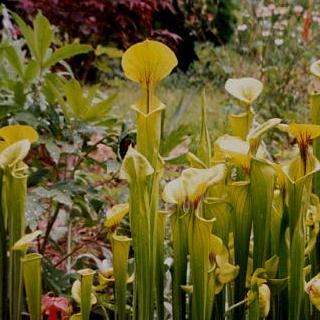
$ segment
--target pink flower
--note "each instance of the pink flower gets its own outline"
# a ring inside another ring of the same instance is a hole
[[[42,315],[44,315],[48,316],[48,320],[67,320],[70,313],[71,313],[72,309],[67,298],[63,297],[55,297],[52,292],[48,293],[42,297],[41,307],[41,311]]]

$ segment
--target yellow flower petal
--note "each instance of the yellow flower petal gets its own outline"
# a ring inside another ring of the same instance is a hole
[[[230,158],[232,162],[236,165],[242,166],[246,171],[250,166],[250,144],[237,137],[228,135],[223,135],[216,140],[214,144],[214,148],[215,152],[221,155],[222,153],[226,158]]]
[[[319,60],[315,61],[315,62],[311,64],[310,68],[310,72],[314,75],[318,77],[320,77],[320,60]]]
[[[13,249],[14,250],[27,250],[31,242],[36,239],[36,238],[42,234],[42,231],[38,230],[37,231],[25,235],[19,240],[14,244]]]
[[[259,286],[259,301],[260,315],[262,318],[266,318],[268,316],[270,309],[270,294],[271,296],[270,290],[267,284],[263,284]]]
[[[38,139],[38,134],[33,128],[29,126],[19,125],[9,125],[11,126],[7,126],[0,128],[0,138],[4,141],[0,141],[0,151],[1,151],[10,145],[16,142],[23,140],[27,140],[31,143],[36,142]]]
[[[129,207],[128,203],[122,203],[124,204],[119,204],[114,206],[107,212],[107,216],[104,223],[105,227],[109,228],[119,224],[123,218],[129,211]]]
[[[263,85],[260,81],[253,78],[245,77],[246,78],[232,79],[227,80],[226,84],[225,85],[225,89],[232,95],[236,98],[244,102],[249,105],[251,105],[254,100],[259,96],[262,91],[263,87]]]
[[[177,64],[177,59],[173,51],[168,47],[160,42],[151,40],[146,40],[132,46],[123,54],[122,61],[122,67],[127,77],[131,80],[139,83],[144,87],[154,87],[157,82],[158,82],[170,74],[172,70]]]
[[[316,138],[320,136],[320,125],[304,124],[299,124],[293,123],[289,125],[288,125],[287,129],[289,134],[290,134],[296,138],[298,142],[307,142]]]

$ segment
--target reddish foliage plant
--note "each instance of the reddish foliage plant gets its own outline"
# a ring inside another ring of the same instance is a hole
[[[16,3],[23,15],[30,19],[40,10],[53,24],[59,26],[62,32],[68,33],[71,37],[75,38],[79,37],[84,43],[90,43],[94,45],[112,42],[118,43],[121,47],[126,48],[131,44],[147,37],[159,38],[167,40],[171,45],[180,40],[180,37],[166,29],[161,29],[161,23],[155,20],[155,16],[160,12],[167,12],[173,14],[175,10],[171,0],[84,0],[80,1],[76,0],[18,0]]]

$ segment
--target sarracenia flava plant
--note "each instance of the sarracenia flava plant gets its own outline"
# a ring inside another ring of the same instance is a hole
[[[262,82],[253,78],[229,79],[224,87],[244,109],[240,114],[231,114],[229,118],[232,135],[225,134],[212,143],[207,125],[205,93],[203,92],[200,135],[195,153],[188,152],[186,157],[192,168],[183,170],[180,176],[165,185],[162,195],[170,213],[171,242],[173,251],[172,278],[172,294],[173,318],[203,320],[215,318],[254,319],[265,318],[270,315],[279,315],[279,319],[299,319],[320,309],[318,289],[319,257],[317,253],[320,215],[319,187],[318,174],[320,167],[317,158],[320,154],[318,142],[320,135],[320,99],[316,93],[311,95],[311,115],[314,125],[302,124],[281,125],[281,120],[276,118],[258,124],[255,119],[255,104],[263,89]],[[155,95],[155,88],[158,82],[170,73],[177,62],[171,50],[159,42],[147,40],[130,47],[123,56],[122,65],[127,77],[140,84],[142,95],[132,109],[137,113],[137,146],[129,148],[121,169],[121,177],[129,181],[129,214],[135,263],[133,310],[135,319],[151,319],[155,317],[154,308],[156,304],[158,320],[164,318],[163,280],[164,276],[163,260],[164,256],[163,248],[165,224],[165,215],[159,215],[159,183],[163,169],[163,162],[159,154],[161,113],[165,107]],[[297,151],[285,165],[276,164],[263,141],[263,135],[276,128],[285,131],[297,142]],[[116,262],[120,281],[116,287],[116,297],[122,309],[126,311],[126,264],[128,245],[127,240],[122,260]],[[128,207],[124,205],[111,215],[107,225],[115,223],[127,213]],[[127,314],[117,309],[119,319]],[[311,304],[307,303],[305,292],[309,295]]]
[[[156,215],[158,211],[159,193],[159,183],[163,165],[159,153],[161,130],[161,115],[166,106],[155,96],[155,89],[158,82],[167,76],[177,64],[177,60],[172,50],[160,42],[150,40],[146,40],[130,47],[124,54],[122,60],[122,65],[125,75],[131,80],[138,83],[141,89],[141,97],[132,107],[137,116],[137,140],[136,149],[129,149],[121,170],[121,176],[128,180],[130,193],[129,200],[129,211],[135,261],[135,283],[134,294],[135,316],[139,319],[149,319],[153,318],[154,302],[154,296],[157,296],[157,310],[160,315],[162,309],[160,295],[154,292],[155,278],[155,264],[157,253],[157,220]]]
[[[0,233],[0,244],[1,248],[0,261],[0,273],[2,278],[0,282],[0,317],[13,320],[20,319],[22,302],[22,276],[21,261],[22,253],[13,249],[14,244],[24,235],[25,225],[25,212],[27,189],[27,166],[23,161],[30,149],[30,145],[38,139],[38,135],[35,130],[28,126],[16,125],[0,128],[0,164],[1,178],[0,182],[1,190]],[[7,301],[9,301],[9,308],[7,308]]]
[[[19,251],[21,255],[22,270],[23,274],[24,284],[30,320],[37,320],[41,319],[41,291],[42,286],[41,279],[42,279],[41,272],[41,266],[42,256],[36,253],[32,253],[26,254],[28,248],[31,242],[41,235],[42,232],[38,230],[30,234],[26,234],[17,242],[15,244],[13,248],[14,251]]]

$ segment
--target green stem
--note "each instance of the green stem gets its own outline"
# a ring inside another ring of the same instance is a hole
[[[6,296],[7,288],[7,282],[6,278],[7,272],[7,262],[8,264],[7,255],[7,251],[6,228],[6,223],[4,214],[2,206],[0,206],[0,278],[0,320],[6,319],[8,317],[7,312],[8,312],[7,307],[7,294]],[[2,189],[3,173],[1,169],[0,174],[0,195],[2,195]]]
[[[172,234],[173,256],[174,261],[173,264],[173,291],[172,295],[173,303],[173,319],[175,320],[186,319],[186,296],[185,292],[181,289],[181,285],[185,285],[187,282],[187,257],[188,251],[187,226],[188,216],[184,214],[182,207],[178,207],[176,212],[173,214],[171,226],[172,226]]]
[[[246,286],[246,277],[248,260],[250,239],[252,220],[251,201],[249,191],[250,186],[249,182],[244,181],[231,184],[229,187],[230,198],[233,208],[232,212],[234,229],[234,240],[235,262],[240,268],[239,274],[235,281],[234,293],[234,302],[242,301],[245,296]],[[242,319],[244,308],[237,308],[235,318],[238,319]]]
[[[4,197],[5,201],[4,205],[8,219],[8,225],[9,247],[10,251],[9,258],[9,290],[10,320],[17,320],[21,318],[22,296],[22,284],[21,253],[20,251],[15,251],[12,249],[15,243],[23,236],[25,228],[25,209],[27,189],[26,177],[16,177],[9,170],[5,172],[3,183],[4,183],[4,188],[3,192],[5,193]]]

